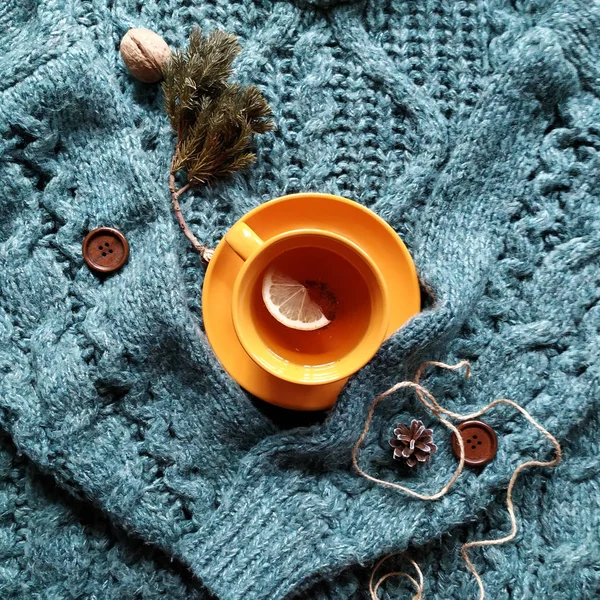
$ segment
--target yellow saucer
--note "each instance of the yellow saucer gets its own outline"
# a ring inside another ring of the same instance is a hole
[[[282,197],[263,204],[246,214],[241,220],[246,223],[264,240],[290,230],[305,228],[323,229],[343,235],[364,249],[378,265],[387,284],[390,303],[390,321],[387,333],[388,337],[420,310],[420,293],[415,266],[405,245],[392,228],[373,212],[350,200],[334,195],[315,193],[302,193]],[[294,384],[277,378],[261,368],[246,354],[235,333],[232,317],[232,297],[235,278],[244,263],[223,239],[217,247],[208,267],[203,287],[202,310],[207,337],[216,355],[228,373],[245,389],[262,400],[286,408],[308,411],[328,409],[333,405],[347,379],[322,386]]]

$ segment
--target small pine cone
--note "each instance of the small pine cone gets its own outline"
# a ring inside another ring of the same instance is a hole
[[[433,442],[433,430],[425,428],[422,421],[413,419],[410,428],[400,423],[394,431],[394,439],[390,440],[390,444],[394,449],[394,459],[405,461],[408,466],[413,467],[418,463],[424,463],[430,461],[431,454],[437,450],[437,446]]]

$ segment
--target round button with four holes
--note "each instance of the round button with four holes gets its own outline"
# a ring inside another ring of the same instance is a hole
[[[497,437],[493,429],[484,422],[475,420],[464,422],[457,426],[462,438],[464,446],[465,464],[472,466],[483,466],[492,460],[496,454],[497,450]],[[453,452],[457,458],[460,458],[460,450],[458,441],[456,436],[453,432],[451,441]]]
[[[102,227],[90,231],[85,238],[82,247],[82,252],[84,260],[89,267],[96,272],[107,274],[115,271],[122,267],[127,260],[129,253],[129,245],[124,235],[119,231],[113,228],[106,227]]]

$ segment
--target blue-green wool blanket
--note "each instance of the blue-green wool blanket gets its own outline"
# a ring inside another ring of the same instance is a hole
[[[463,542],[501,537],[511,530],[505,503],[509,476],[523,460],[552,460],[554,447],[513,408],[499,405],[483,418],[498,434],[498,455],[482,470],[467,469],[444,498],[428,503],[361,478],[352,465],[352,449],[361,433],[371,401],[395,382],[413,379],[418,365],[429,360],[472,362],[473,376],[430,368],[422,381],[442,405],[465,414],[501,397],[513,399],[559,439],[565,456],[557,468],[529,468],[516,483],[514,501],[519,530],[513,543],[469,551],[490,599],[592,599],[600,596],[600,302],[600,6],[595,0],[3,0],[0,10],[0,598],[9,599],[355,600],[368,598],[371,568],[384,554],[406,550],[424,571],[426,600],[477,599],[478,585],[459,554]],[[243,51],[235,64],[235,79],[259,86],[271,105],[277,129],[256,139],[257,163],[245,172],[182,196],[182,208],[195,236],[214,247],[234,221],[264,201],[293,192],[318,191],[343,195],[371,208],[393,226],[412,252],[423,290],[423,310],[390,338],[370,363],[352,378],[328,415],[306,415],[275,409],[249,396],[223,371],[206,340],[201,312],[204,268],[180,231],[171,210],[167,179],[174,141],[159,86],[133,80],[119,56],[119,41],[130,27],[147,27],[161,34],[173,49],[184,47],[193,24],[207,31],[219,28],[239,36]],[[408,389],[382,400],[358,456],[361,468],[374,476],[429,494],[439,490],[457,468],[448,432]],[[108,277],[98,277],[85,265],[80,247],[87,232],[99,226],[116,227],[126,235],[131,249],[128,264]],[[438,450],[428,465],[410,470],[393,460],[389,440],[395,426],[413,419],[433,428]],[[391,577],[380,586],[379,598],[404,600],[415,593],[406,577]],[[379,571],[414,570],[400,556]]]

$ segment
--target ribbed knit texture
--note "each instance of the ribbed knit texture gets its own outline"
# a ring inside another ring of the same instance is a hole
[[[385,553],[408,548],[425,570],[427,599],[476,598],[476,586],[458,556],[461,542],[506,533],[505,488],[513,469],[523,460],[550,456],[550,444],[508,408],[499,408],[486,419],[499,435],[498,456],[480,473],[467,471],[445,499],[427,504],[364,481],[351,469],[351,452],[374,396],[413,373],[424,359],[471,360],[473,378],[434,372],[424,382],[442,402],[463,413],[503,396],[521,403],[565,444],[565,461],[554,471],[533,470],[519,482],[515,498],[522,530],[514,544],[472,553],[490,598],[595,598],[600,592],[599,491],[600,163],[600,6],[592,0],[451,2],[445,0],[291,1],[246,0],[77,2],[8,0],[0,9],[0,183],[0,428],[0,597],[5,598],[184,598],[252,600],[365,598],[370,565]],[[424,290],[424,310],[397,332],[350,382],[326,419],[285,414],[249,397],[221,368],[203,334],[201,291],[204,269],[175,224],[165,181],[174,144],[158,87],[134,82],[119,59],[118,42],[130,26],[147,26],[181,48],[193,23],[239,34],[244,51],[236,65],[236,78],[259,85],[272,105],[278,130],[257,140],[258,163],[247,172],[184,197],[182,208],[197,238],[214,245],[247,210],[283,194],[308,190],[342,194],[374,209],[400,233],[413,255]],[[380,404],[358,460],[370,473],[423,490],[437,491],[456,467],[447,434],[409,393],[399,393]],[[413,418],[435,429],[439,450],[428,467],[408,475],[393,462],[387,441],[396,423]],[[81,242],[89,229],[114,225],[127,236],[132,251],[126,267],[105,279],[90,273],[81,256]],[[403,582],[389,580],[381,597],[409,597]]]

